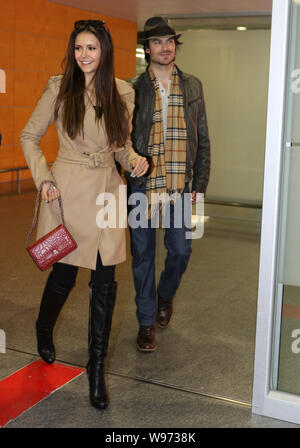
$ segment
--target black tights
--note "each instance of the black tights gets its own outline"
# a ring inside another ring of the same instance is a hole
[[[76,279],[79,267],[62,263],[56,263],[53,265],[53,269],[51,273],[51,279],[54,285],[58,288],[62,288],[68,290],[72,288],[75,284]],[[115,271],[115,266],[103,266],[99,252],[98,253],[96,266],[96,270],[91,270],[91,283],[108,283],[114,281]]]

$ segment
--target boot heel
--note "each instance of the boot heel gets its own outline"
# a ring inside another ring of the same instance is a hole
[[[108,283],[91,283],[90,306],[89,331],[89,361],[87,367],[87,372],[89,381],[90,399],[92,406],[102,410],[107,408],[109,403],[108,395],[104,377],[104,363],[107,353],[108,346],[113,314],[115,304],[117,289],[117,282],[112,282]]]
[[[109,403],[108,395],[104,377],[104,363],[98,363],[100,364],[88,368],[87,371],[90,387],[90,400],[92,405],[97,408],[102,410],[107,408]]]

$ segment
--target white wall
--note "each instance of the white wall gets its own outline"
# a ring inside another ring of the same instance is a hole
[[[181,40],[183,44],[177,54],[176,63],[182,70],[195,75],[203,82],[212,148],[212,163],[210,183],[207,192],[207,197],[212,199],[235,200],[246,202],[262,202],[266,123],[269,65],[270,37],[270,30],[227,31],[209,30],[189,30],[182,33]]]

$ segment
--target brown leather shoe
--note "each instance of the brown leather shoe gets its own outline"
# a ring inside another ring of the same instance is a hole
[[[157,346],[155,340],[155,329],[154,325],[150,325],[152,326],[140,326],[137,338],[137,347],[140,351],[145,352],[151,352],[155,350],[156,350]]]
[[[165,329],[169,326],[170,321],[173,311],[173,300],[171,299],[165,299],[160,296],[159,292],[157,292],[158,296],[158,300],[157,319],[157,323],[158,327]]]

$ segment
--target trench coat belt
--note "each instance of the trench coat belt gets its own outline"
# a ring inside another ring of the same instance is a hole
[[[58,156],[56,160],[65,162],[70,163],[78,164],[87,165],[87,167],[92,169],[98,167],[105,168],[110,167],[114,167],[115,165],[115,161],[113,153],[98,153],[100,152],[92,153],[86,153],[86,152],[82,154],[87,157],[81,158],[70,158],[59,156]]]

